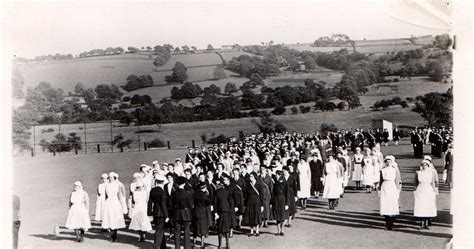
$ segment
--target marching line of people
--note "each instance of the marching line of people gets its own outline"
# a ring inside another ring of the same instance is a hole
[[[133,180],[129,187],[129,199],[124,185],[119,179],[119,175],[114,172],[102,175],[97,190],[96,209],[94,220],[101,223],[101,227],[110,233],[110,242],[117,242],[117,231],[126,227],[125,218],[130,218],[128,230],[137,231],[140,242],[145,242],[146,233],[155,230],[154,248],[166,248],[166,240],[174,239],[175,247],[191,248],[191,230],[195,246],[198,238],[203,247],[211,229],[218,233],[218,246],[222,247],[224,238],[226,247],[230,247],[230,241],[235,231],[244,226],[249,228],[248,236],[260,236],[260,229],[268,227],[268,221],[274,221],[277,226],[275,236],[284,236],[284,227],[290,227],[297,211],[297,204],[304,210],[310,197],[328,199],[328,208],[335,211],[351,179],[359,191],[364,187],[367,193],[377,190],[380,197],[380,214],[385,217],[387,230],[392,230],[395,218],[399,213],[398,201],[402,183],[399,169],[394,156],[383,156],[378,142],[372,147],[355,147],[352,157],[344,145],[334,147],[330,136],[294,132],[279,134],[255,134],[246,136],[241,140],[233,139],[227,144],[215,145],[211,147],[190,148],[184,163],[178,157],[174,163],[161,163],[154,161],[151,166],[142,163],[138,172],[133,174]],[[429,155],[424,157],[419,170],[415,174],[415,199],[414,216],[420,218],[421,228],[429,228],[429,220],[436,215],[436,196],[438,192],[438,175]],[[76,242],[83,242],[84,232],[91,228],[89,213],[89,197],[79,182],[75,182],[70,198],[70,206],[66,227],[75,230]],[[446,169],[452,171],[452,143],[446,153]],[[165,231],[170,235],[166,238]]]

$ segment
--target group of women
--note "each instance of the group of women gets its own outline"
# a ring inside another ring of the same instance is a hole
[[[240,140],[232,139],[227,145],[222,144],[207,148],[193,149],[187,154],[185,164],[178,157],[173,164],[153,162],[152,166],[140,165],[140,171],[134,174],[127,194],[126,187],[119,179],[119,175],[114,172],[102,175],[97,191],[95,221],[101,223],[101,227],[110,232],[110,241],[117,241],[117,230],[126,227],[125,219],[130,218],[129,229],[139,231],[139,241],[144,242],[146,233],[153,230],[148,207],[150,191],[154,188],[161,188],[166,196],[164,205],[167,210],[165,229],[169,229],[169,233],[179,243],[181,232],[177,225],[177,215],[172,211],[178,209],[184,194],[193,198],[189,207],[192,211],[192,217],[189,221],[193,230],[194,239],[200,238],[202,246],[211,229],[215,229],[219,235],[219,247],[224,236],[227,247],[234,231],[242,226],[249,226],[248,236],[259,236],[261,227],[268,227],[268,221],[273,220],[277,226],[275,236],[284,236],[284,227],[290,227],[297,211],[297,203],[305,210],[308,197],[317,197],[322,193],[322,198],[328,199],[329,209],[335,210],[351,177],[356,189],[366,188],[367,192],[378,190],[380,197],[380,214],[386,217],[386,229],[392,230],[394,218],[400,213],[398,201],[401,188],[401,180],[398,166],[393,156],[384,157],[378,144],[364,150],[356,146],[354,156],[348,156],[348,151],[344,146],[333,147],[329,138],[316,134],[294,133],[255,134],[246,136]],[[415,177],[415,216],[421,219],[421,228],[429,228],[429,218],[436,216],[436,200],[438,177],[429,157],[425,157]],[[89,199],[80,182],[76,182],[70,198],[70,208],[66,224],[68,229],[75,229],[76,241],[82,242],[84,233],[91,227],[89,216]],[[185,247],[189,247],[189,239],[185,220],[183,227],[185,227]]]

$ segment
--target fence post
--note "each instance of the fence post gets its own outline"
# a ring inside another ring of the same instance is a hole
[[[53,156],[56,156],[56,147],[54,145],[53,150]]]
[[[147,148],[147,144],[148,143],[144,142],[144,149],[146,152]]]
[[[100,153],[100,144],[97,144],[97,153]]]
[[[123,146],[120,147],[120,152],[123,152]]]
[[[78,153],[78,148],[77,144],[74,145],[75,152],[76,156]]]
[[[34,157],[34,148],[31,148],[31,156]]]
[[[192,147],[195,148],[195,140],[192,140]]]
[[[170,142],[171,141],[167,141],[167,145],[168,149],[171,149]]]

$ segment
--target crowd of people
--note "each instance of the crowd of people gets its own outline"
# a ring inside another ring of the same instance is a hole
[[[137,172],[133,174],[133,181],[128,188],[119,180],[119,174],[114,172],[102,175],[98,186],[94,220],[100,223],[102,228],[110,232],[110,241],[117,242],[117,230],[126,227],[125,219],[130,218],[129,229],[139,232],[139,242],[144,242],[146,233],[155,230],[154,248],[166,248],[166,240],[173,238],[177,249],[183,243],[185,248],[191,248],[191,230],[195,245],[198,238],[202,247],[211,229],[218,233],[218,245],[228,247],[235,231],[248,227],[248,236],[259,236],[261,227],[268,227],[269,220],[276,222],[275,236],[284,236],[284,227],[291,227],[297,208],[306,209],[308,197],[328,199],[328,208],[335,211],[349,183],[353,180],[356,189],[369,192],[378,191],[380,198],[380,215],[385,216],[386,230],[392,230],[395,217],[400,213],[398,199],[401,188],[401,178],[395,156],[383,156],[381,145],[389,144],[384,131],[358,130],[331,132],[324,136],[319,133],[294,133],[252,134],[238,139],[232,138],[229,143],[197,148],[190,148],[183,161],[179,157],[172,163],[154,161],[151,165],[142,164]],[[414,216],[420,218],[420,229],[429,229],[430,219],[436,216],[436,196],[438,192],[438,174],[432,163],[432,156],[425,155],[415,176],[415,197]],[[77,243],[83,241],[84,232],[91,227],[89,212],[89,199],[80,182],[75,182],[73,191],[70,197],[70,208],[65,227],[75,230]],[[446,158],[445,168],[452,171],[453,146],[451,142],[444,153]],[[397,146],[399,137],[393,132],[393,140]],[[430,130],[434,135],[438,130]],[[166,239],[165,231],[170,235]],[[353,155],[348,154],[352,149]]]

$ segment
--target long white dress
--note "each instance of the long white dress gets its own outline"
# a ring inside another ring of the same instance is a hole
[[[352,174],[352,180],[355,181],[362,181],[363,179],[363,171],[362,166],[364,158],[365,157],[361,154],[354,154],[353,164],[354,168]]]
[[[98,193],[96,202],[95,221],[102,221],[103,213],[104,213],[105,197],[105,189],[106,183],[102,183],[98,185]]]
[[[299,177],[300,189],[296,195],[300,198],[310,198],[311,196],[311,170],[309,164],[306,162],[300,162],[298,165],[299,173]]]
[[[436,193],[433,186],[433,173],[430,169],[423,171],[418,171],[416,172],[418,180],[418,185],[414,193],[415,200],[414,205],[414,217],[437,217],[436,197]]]
[[[332,162],[329,162],[325,164],[325,169],[326,173],[324,183],[323,198],[331,199],[335,199],[340,198],[340,196],[342,192],[342,183],[341,179],[343,179],[338,175],[340,171],[340,163],[336,161]]]
[[[118,182],[114,181],[114,182],[107,183],[105,190],[107,195],[107,198],[105,202],[104,213],[102,224],[102,228],[106,229],[110,228],[111,229],[116,229],[125,228],[125,223],[123,214],[122,209],[121,201],[119,199],[120,191],[120,187]],[[124,197],[120,196],[120,199],[124,199]]]
[[[133,208],[130,213],[131,221],[129,227],[130,230],[141,231],[151,231],[152,229],[151,223],[149,218],[147,215],[147,199],[148,195],[146,189],[139,191],[133,191],[133,198],[135,203]]]
[[[372,157],[369,156],[365,156],[363,160],[364,164],[363,169],[363,179],[362,184],[366,186],[374,186],[375,179],[375,171]]]
[[[396,184],[397,172],[398,171],[395,167],[390,166],[384,167],[381,171],[381,173],[383,180],[381,187],[380,194],[380,213],[382,216],[386,215],[390,216],[399,214],[399,195],[400,191],[397,187],[398,182]]]
[[[372,156],[373,161],[374,175],[374,179],[373,177],[374,183],[378,183],[380,180],[381,169],[383,165],[383,161],[380,161],[379,156],[377,155],[373,155],[375,156]]]
[[[69,210],[65,227],[69,229],[83,229],[87,231],[91,226],[90,218],[89,214],[88,205],[89,200],[87,192],[81,190],[78,191],[72,191],[70,198],[71,206]]]

